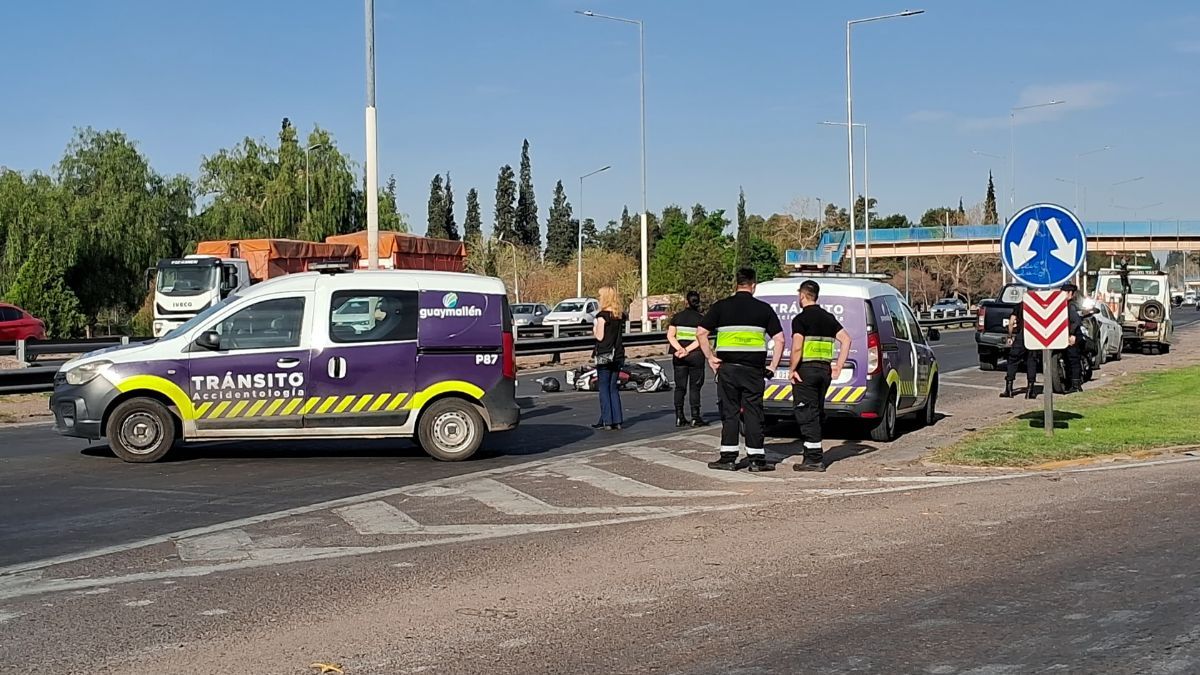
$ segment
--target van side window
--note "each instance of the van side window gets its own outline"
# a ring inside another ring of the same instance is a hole
[[[295,348],[300,345],[305,302],[305,298],[293,297],[268,300],[251,305],[222,320],[214,329],[220,336],[220,350],[273,349]]]
[[[925,336],[920,326],[911,309],[907,305],[903,305],[904,313],[909,333],[913,342],[920,344],[926,344]]]
[[[329,334],[334,343],[387,342],[412,341],[417,340],[419,310],[417,291],[364,290],[360,291],[338,291],[332,295]]]
[[[898,298],[894,296],[885,296],[884,301],[887,308],[896,338],[901,340],[912,341],[902,305]]]

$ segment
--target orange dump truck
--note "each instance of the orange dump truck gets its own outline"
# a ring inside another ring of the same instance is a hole
[[[358,247],[349,244],[313,242],[287,239],[244,239],[199,242],[196,252],[198,256],[211,256],[224,259],[244,259],[248,267],[252,283],[292,273],[307,271],[309,264],[321,262],[343,262],[353,267],[358,263]]]
[[[466,249],[462,241],[431,238],[399,232],[384,231],[379,233],[378,255],[380,269],[411,269],[461,272],[465,271]],[[367,232],[361,231],[348,234],[326,237],[327,244],[351,245],[357,248],[360,267],[366,267],[368,261]]]

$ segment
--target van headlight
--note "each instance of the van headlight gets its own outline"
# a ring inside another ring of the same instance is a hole
[[[64,373],[67,384],[76,386],[85,384],[96,378],[105,370],[112,365],[111,361],[103,360],[95,361],[68,369]]]

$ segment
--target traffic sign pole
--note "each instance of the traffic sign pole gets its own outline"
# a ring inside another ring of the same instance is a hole
[[[1023,284],[1029,291],[1025,299],[1025,344],[1041,346],[1044,384],[1044,423],[1046,436],[1052,436],[1054,428],[1053,409],[1054,349],[1069,348],[1069,324],[1067,307],[1058,293],[1041,293],[1037,291],[1061,287],[1086,268],[1087,244],[1083,225],[1072,212],[1058,205],[1041,203],[1028,206],[1016,212],[1008,221],[1001,236],[1001,257],[1004,267],[1017,283]],[[1030,333],[1031,323],[1035,331]]]
[[[1050,379],[1050,368],[1055,367],[1053,363],[1053,352],[1049,349],[1044,349],[1042,355],[1043,362],[1044,398],[1044,422],[1045,434],[1049,437],[1053,436],[1054,431],[1053,414],[1053,385]]]

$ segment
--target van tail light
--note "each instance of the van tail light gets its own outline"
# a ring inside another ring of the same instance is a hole
[[[516,375],[515,352],[515,339],[512,331],[505,331],[503,335],[502,374],[504,378],[511,379],[515,379]]]
[[[976,331],[981,332],[985,330],[985,315],[986,311],[984,307],[980,306],[977,310],[977,314]]]
[[[868,334],[867,339],[867,367],[868,375],[877,375],[881,369],[882,365],[880,341],[878,333],[874,332]]]

